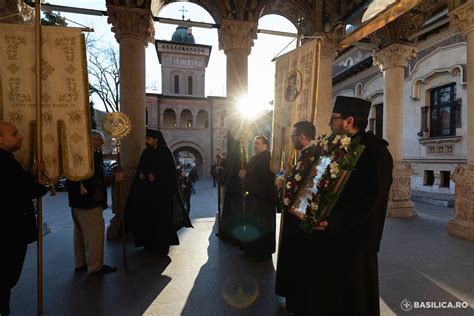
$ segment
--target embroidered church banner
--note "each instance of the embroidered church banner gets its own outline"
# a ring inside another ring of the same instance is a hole
[[[93,173],[93,157],[91,141],[86,56],[84,38],[79,28],[52,27],[44,26],[42,30],[42,58],[41,62],[42,98],[42,157],[45,163],[47,177],[55,182],[62,174],[72,180],[80,180],[90,177]],[[27,170],[33,160],[36,116],[35,77],[35,26],[26,25],[0,24],[0,119],[13,123],[24,137],[22,149],[14,154]]]
[[[282,163],[292,155],[291,151],[293,147],[291,141],[291,133],[293,128],[293,124],[301,120],[314,121],[317,87],[317,79],[319,71],[319,64],[320,44],[316,39],[308,42],[296,49],[277,58],[276,65],[275,91],[273,121],[272,156],[271,166],[274,171],[278,172],[281,168]]]

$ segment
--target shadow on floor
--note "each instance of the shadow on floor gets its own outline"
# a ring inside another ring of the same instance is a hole
[[[69,229],[48,234],[44,241],[44,291],[43,309],[45,315],[125,315],[129,316],[142,315],[172,279],[161,274],[171,262],[170,257],[160,257],[129,245],[128,250],[128,269],[124,270],[122,264],[122,246],[118,243],[107,243],[106,264],[118,265],[118,271],[107,275],[88,275],[84,272],[74,272],[72,249],[72,233]],[[28,251],[27,259],[20,282],[13,292],[11,306],[13,315],[36,315],[36,247],[34,243]]]
[[[221,241],[215,236],[216,230],[215,224],[208,239],[209,245],[207,250],[208,260],[201,268],[186,302],[181,315],[286,315],[283,302],[274,294],[275,273],[274,264],[270,261],[259,263],[249,261],[239,249],[231,244]]]

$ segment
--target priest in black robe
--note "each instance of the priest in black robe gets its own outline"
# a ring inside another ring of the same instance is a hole
[[[320,235],[306,233],[301,229],[301,220],[291,213],[290,209],[297,197],[297,189],[292,196],[292,200],[282,201],[281,222],[276,274],[276,294],[286,298],[286,309],[290,314],[301,315],[324,315],[327,305],[324,298],[326,294],[321,283],[317,279],[315,275],[324,276],[325,272],[321,261],[314,258],[314,254],[321,256],[320,251],[326,244],[320,240]],[[288,181],[297,176],[301,176],[301,182],[305,183],[306,179],[303,173],[299,173],[298,168],[302,167],[311,168],[318,155],[316,148],[311,142],[315,139],[316,128],[310,121],[301,121],[294,124],[291,137],[294,148],[300,152],[299,160],[291,169],[286,179]],[[279,183],[285,191],[291,190],[284,183]]]
[[[179,240],[176,231],[183,227],[192,227],[178,186],[175,160],[161,132],[155,130],[147,129],[145,141],[146,147],[141,156],[135,177],[131,186],[125,209],[125,215],[127,231],[132,232],[135,238],[135,246],[143,246],[147,249],[155,251],[164,256],[168,255],[169,245],[179,245]]]
[[[241,169],[238,176],[244,180],[245,196],[245,209],[246,213],[245,224],[246,232],[242,247],[248,257],[256,261],[266,261],[271,259],[271,256],[275,251],[276,200],[275,175],[270,169],[270,160],[271,156],[268,150],[268,139],[263,135],[254,137],[253,147],[256,154],[248,162],[246,169]]]
[[[327,227],[322,233],[328,238],[329,252],[317,254],[324,257],[330,267],[327,272],[330,286],[329,291],[333,315],[380,315],[378,276],[378,261],[377,254],[379,250],[384,226],[389,193],[392,182],[393,159],[388,150],[388,143],[371,132],[365,132],[371,102],[358,98],[337,96],[330,121],[330,126],[333,132],[339,134],[352,134],[352,138],[360,137],[360,142],[365,148],[327,221]]]
[[[224,165],[222,186],[223,188],[221,198],[223,202],[222,214],[220,220],[219,238],[224,241],[228,241],[240,246],[243,242],[245,231],[245,217],[244,199],[243,182],[238,175],[240,170],[247,165],[245,154],[240,144],[239,140],[234,138],[229,131],[227,134],[227,148],[228,150]]]

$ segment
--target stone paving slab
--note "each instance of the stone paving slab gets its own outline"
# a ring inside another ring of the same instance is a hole
[[[44,237],[44,315],[253,315],[286,315],[283,300],[274,294],[274,286],[276,254],[272,262],[262,263],[249,262],[238,249],[217,239],[214,222],[216,195],[209,178],[198,181],[197,194],[192,196],[192,214],[194,229],[182,229],[179,233],[181,246],[171,247],[169,258],[162,258],[134,247],[131,243],[127,246],[129,269],[125,270],[122,265],[121,243],[106,242],[106,263],[120,266],[118,271],[108,275],[89,276],[84,273],[74,273],[73,268],[72,224],[64,193],[52,199],[45,197],[45,217],[53,231]],[[379,258],[380,266],[380,294],[382,315],[474,315],[474,242],[455,238],[446,233],[447,220],[452,217],[452,209],[424,204],[416,203],[418,217],[407,219],[387,219]],[[36,247],[33,243],[29,248],[21,280],[12,293],[12,315],[34,315],[36,311]],[[467,302],[470,307],[466,309],[415,309],[409,312],[402,311],[400,303],[405,299],[415,302]],[[112,215],[108,209],[104,216],[109,219]]]

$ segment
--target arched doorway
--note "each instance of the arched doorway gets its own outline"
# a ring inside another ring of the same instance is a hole
[[[189,172],[193,166],[196,166],[197,171],[199,176],[203,176],[207,175],[202,155],[198,150],[189,146],[185,146],[177,148],[173,152],[173,154],[177,163],[183,164],[186,171]]]

